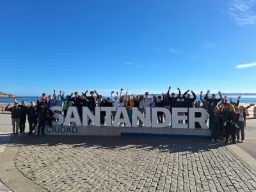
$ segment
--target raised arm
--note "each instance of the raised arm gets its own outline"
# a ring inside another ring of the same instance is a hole
[[[191,91],[191,92],[193,96],[193,103],[195,101],[197,97],[195,93],[193,92],[195,91]]]
[[[221,91],[218,92],[220,99],[222,99],[222,95]]]
[[[10,104],[10,103],[5,107],[5,111],[11,111],[11,108],[9,108]]]
[[[84,94],[84,97],[87,97],[88,90],[86,90]]]
[[[202,96],[203,92],[202,90],[200,93],[200,99],[203,104],[205,101],[203,98],[203,94]]]
[[[191,90],[186,90],[188,91],[184,92],[182,97],[185,98],[186,98],[187,93]]]
[[[178,88],[176,89],[180,92],[179,93],[177,97],[178,98],[182,97],[181,96],[181,93],[180,88]]]
[[[101,97],[100,96],[95,89],[94,91],[96,94],[97,98]]]
[[[171,86],[169,86],[167,93],[168,98],[170,96],[170,92]]]
[[[236,107],[238,107],[240,103],[240,101],[241,95],[239,95],[236,103]]]
[[[53,98],[55,101],[56,97],[56,91],[54,89],[53,94]]]
[[[123,89],[122,87],[120,90],[120,97],[118,98],[121,98]]]
[[[251,104],[246,107],[244,108],[248,109],[256,104]]]
[[[204,100],[208,100],[209,99],[208,95],[210,92],[210,90],[208,90],[204,98]]]

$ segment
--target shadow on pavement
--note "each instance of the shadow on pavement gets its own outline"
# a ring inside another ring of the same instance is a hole
[[[11,136],[9,143],[10,145],[27,146],[29,145],[34,146],[48,146],[65,145],[69,145],[74,148],[85,147],[101,148],[114,150],[116,149],[120,150],[124,150],[134,148],[142,149],[147,151],[152,150],[158,150],[162,152],[168,152],[172,153],[183,152],[189,152],[194,153],[207,151],[221,147],[225,145],[222,143],[211,143],[208,139],[178,138],[172,138],[153,136],[127,136],[111,137],[89,136],[30,136],[26,134],[24,135],[19,135]],[[6,134],[7,135],[0,135],[0,141],[10,135]]]

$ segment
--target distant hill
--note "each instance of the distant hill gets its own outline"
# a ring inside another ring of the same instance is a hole
[[[6,93],[0,92],[0,98],[11,98],[16,97],[16,96],[12,94],[8,94]]]

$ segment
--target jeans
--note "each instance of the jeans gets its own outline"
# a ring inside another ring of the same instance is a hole
[[[18,134],[20,125],[20,119],[18,118],[12,118],[13,133],[14,134]]]
[[[214,121],[210,122],[212,123],[211,128],[211,136],[213,140],[214,138],[215,142],[218,138],[219,136],[219,122]]]
[[[45,119],[40,119],[39,122],[38,129],[38,133],[36,134],[40,135],[44,135],[44,132],[46,121]]]
[[[239,121],[238,124],[237,133],[236,131],[237,140],[240,140],[240,131],[241,133],[241,140],[244,140],[245,138],[245,131],[244,133],[245,126],[245,122],[243,121]]]
[[[20,132],[23,133],[24,133],[25,130],[26,118],[22,117],[21,119],[20,117]]]
[[[227,143],[230,136],[231,134],[232,142],[233,143],[235,143],[236,139],[235,141],[236,137],[236,128],[235,124],[228,123],[226,126],[226,132],[225,130],[226,139],[226,143]]]
[[[143,114],[144,114],[144,110],[145,109],[141,108],[138,110]],[[143,124],[143,123],[140,119],[139,121],[139,126],[142,126]]]
[[[37,121],[35,120],[29,120],[29,134],[30,134],[34,131],[37,124]]]

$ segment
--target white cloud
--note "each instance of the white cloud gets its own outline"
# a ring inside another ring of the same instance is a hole
[[[174,48],[169,48],[168,52],[169,51],[171,53],[180,55],[181,54],[183,53],[179,50]]]
[[[256,67],[256,62],[252,62],[250,63],[240,64],[235,66],[236,69],[243,69]]]
[[[237,25],[252,25],[256,24],[256,0],[232,0],[232,2],[229,7],[229,12],[231,16],[235,21]]]

